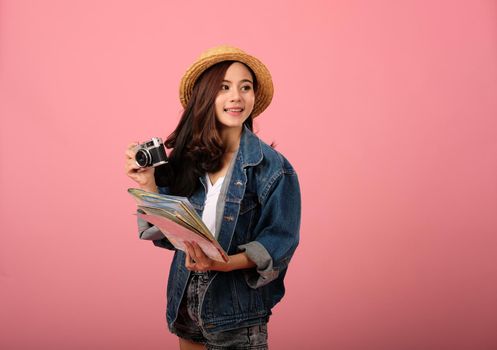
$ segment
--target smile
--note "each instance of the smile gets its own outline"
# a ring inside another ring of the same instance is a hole
[[[245,109],[241,108],[227,108],[223,110],[226,112],[241,112]]]

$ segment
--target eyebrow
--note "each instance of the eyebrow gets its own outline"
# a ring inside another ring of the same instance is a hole
[[[248,79],[244,79],[240,81],[241,83],[248,82],[252,84],[254,83],[250,80]],[[232,83],[231,81],[227,80],[224,79],[223,82]]]

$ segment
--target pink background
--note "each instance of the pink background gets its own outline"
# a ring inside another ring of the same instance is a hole
[[[172,254],[137,239],[133,200],[125,191],[134,184],[124,174],[124,149],[129,142],[170,134],[181,113],[177,88],[183,72],[202,50],[226,42],[243,48],[265,62],[273,74],[276,91],[272,104],[255,123],[260,135],[288,157],[299,173],[303,196],[302,241],[288,272],[286,298],[277,307],[269,325],[272,349],[497,349],[497,306],[497,2],[488,0],[381,1],[170,1],[28,1],[0,0],[0,221],[0,349],[174,349],[178,340],[167,332],[164,318],[166,277]]]

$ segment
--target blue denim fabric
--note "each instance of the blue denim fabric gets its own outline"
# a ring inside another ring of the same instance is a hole
[[[300,189],[296,173],[289,162],[278,152],[263,142],[246,127],[241,138],[240,145],[227,192],[223,218],[218,237],[219,243],[228,254],[232,255],[247,250],[251,245],[268,256],[269,261],[252,269],[238,270],[227,272],[214,272],[204,296],[200,302],[202,327],[208,332],[216,332],[255,325],[264,317],[269,317],[272,307],[280,301],[285,291],[283,280],[290,260],[299,242],[299,235],[301,208]],[[170,330],[174,323],[189,280],[190,271],[185,268],[185,253],[177,250],[173,259],[168,280],[166,317]],[[201,216],[206,192],[204,178],[201,177],[196,191],[188,199]],[[153,241],[155,245],[167,249],[175,249],[166,239]],[[159,188],[160,192],[168,195],[168,188]]]
[[[198,343],[205,344],[207,349],[212,350],[234,349],[253,350],[267,350],[268,346],[267,341],[267,319],[260,319],[258,324],[252,326],[240,328],[214,333],[208,333],[200,326],[199,308],[200,302],[209,284],[213,272],[195,272],[191,274],[186,293],[180,305],[179,313],[172,330],[175,334],[182,338]]]

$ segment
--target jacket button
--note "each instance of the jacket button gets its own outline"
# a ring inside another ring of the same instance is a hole
[[[234,220],[233,216],[224,216],[225,221],[233,221]]]
[[[243,182],[239,180],[238,179],[235,183],[236,186],[242,186],[243,184]]]

